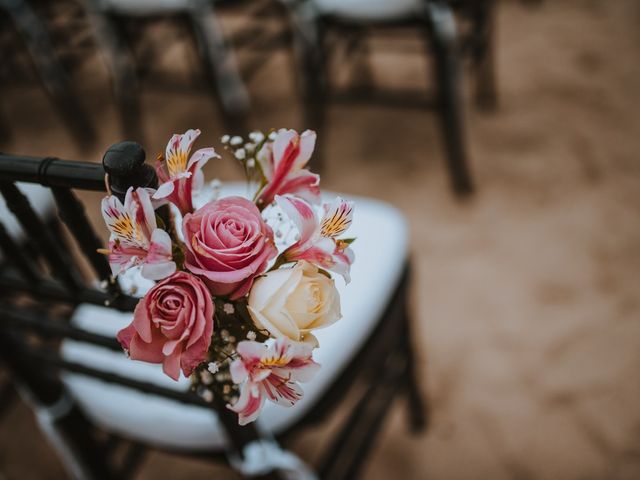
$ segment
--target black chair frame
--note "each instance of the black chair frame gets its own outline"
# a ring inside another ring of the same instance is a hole
[[[209,404],[193,392],[178,392],[65,360],[56,350],[61,339],[68,338],[115,350],[121,350],[115,339],[78,329],[68,322],[69,314],[80,302],[103,305],[123,311],[132,311],[138,300],[124,294],[113,279],[104,256],[95,251],[102,244],[88,222],[83,206],[73,193],[74,189],[104,191],[108,182],[111,192],[122,198],[129,186],[154,186],[158,183],[153,169],[144,163],[145,153],[137,143],[123,142],[108,150],[101,165],[56,159],[0,155],[0,191],[27,234],[36,241],[40,258],[27,255],[0,223],[0,247],[6,260],[0,266],[0,360],[8,367],[12,381],[37,411],[49,419],[44,430],[62,455],[69,470],[75,477],[105,479],[131,478],[149,447],[96,429],[70,397],[59,377],[60,370],[72,372],[185,403],[216,410],[230,441],[229,451],[191,454],[224,462],[232,454],[242,458],[244,447],[261,436],[253,425],[239,427],[235,416],[217,399]],[[406,297],[409,284],[409,270],[407,266],[388,306],[365,344],[317,404],[296,424],[278,436],[276,440],[284,442],[303,427],[320,423],[327,418],[356,381],[364,382],[365,389],[318,467],[322,479],[356,479],[394,398],[401,393],[406,394],[410,425],[415,432],[425,429],[428,416],[417,379]],[[105,289],[89,287],[68,252],[48,226],[37,217],[26,198],[15,185],[16,181],[39,183],[52,189],[62,219]],[[115,452],[126,447],[127,453],[116,463]],[[275,471],[258,478],[281,478],[280,473]],[[45,277],[42,264],[47,264],[50,275]]]

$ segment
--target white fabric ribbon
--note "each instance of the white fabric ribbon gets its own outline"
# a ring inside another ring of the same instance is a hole
[[[262,475],[274,470],[280,470],[288,480],[319,480],[316,475],[301,459],[291,452],[283,450],[275,441],[262,439],[253,441],[246,445],[243,451],[243,460],[234,455],[229,458],[231,465],[245,476],[257,476]]]

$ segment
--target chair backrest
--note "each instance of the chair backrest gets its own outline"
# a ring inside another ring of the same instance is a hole
[[[102,246],[86,215],[83,207],[73,190],[105,191],[108,185],[111,193],[123,200],[128,187],[156,187],[157,179],[153,168],[144,163],[145,153],[135,142],[122,142],[111,147],[105,154],[102,165],[98,164],[66,161],[55,158],[41,158],[0,155],[0,190],[11,213],[21,225],[25,235],[35,247],[31,253],[2,225],[8,220],[0,217],[0,248],[3,254],[0,263],[0,359],[8,365],[13,378],[26,388],[39,405],[55,405],[66,392],[58,377],[58,371],[70,371],[185,403],[198,405],[215,410],[229,437],[231,453],[241,456],[244,446],[259,437],[254,427],[238,427],[237,421],[221,400],[208,403],[192,392],[178,392],[152,384],[105,372],[65,360],[59,353],[57,340],[67,338],[120,351],[120,346],[115,339],[81,330],[70,324],[64,316],[53,312],[68,312],[70,307],[83,303],[102,305],[124,311],[132,311],[138,300],[123,293],[113,278],[106,257],[96,251]],[[100,281],[91,282],[84,278],[63,237],[37,214],[27,198],[16,186],[16,182],[37,183],[50,189],[57,205],[59,215],[73,238],[77,249],[86,259]],[[76,438],[80,445],[90,439]],[[78,435],[76,429],[67,435]]]

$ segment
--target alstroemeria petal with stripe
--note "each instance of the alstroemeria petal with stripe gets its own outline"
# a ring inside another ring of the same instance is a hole
[[[276,196],[276,202],[283,211],[294,223],[300,235],[299,240],[285,250],[283,256],[288,261],[306,260],[320,267],[343,276],[345,282],[350,283],[350,266],[354,260],[354,254],[348,243],[336,238],[347,230],[351,224],[353,213],[353,203],[337,197],[331,204],[324,205],[325,214],[319,222],[312,206],[302,199],[290,195]]]
[[[166,199],[177,206],[180,212],[184,215],[193,211],[192,195],[201,183],[201,169],[210,159],[218,156],[213,148],[206,148],[198,150],[189,158],[193,144],[201,132],[197,129],[191,129],[181,135],[175,133],[166,146],[165,157],[159,156],[156,165],[156,170],[160,183],[159,187],[154,195],[153,199]]]
[[[102,215],[111,234],[108,254],[109,261],[113,274],[117,275],[134,266],[142,265],[142,275],[146,278],[153,280],[159,280],[172,274],[176,269],[176,265],[172,258],[171,241],[168,234],[164,231],[157,228],[154,210],[148,189],[140,188],[135,190],[131,187],[126,193],[124,206],[116,196],[107,196],[102,201]]]
[[[294,130],[280,129],[272,143],[266,142],[256,156],[267,183],[257,198],[258,206],[263,208],[271,204],[277,195],[294,194],[312,203],[320,203],[319,176],[311,172],[305,168],[315,147],[316,133],[308,129],[300,135]]]
[[[298,383],[310,381],[321,366],[312,360],[312,346],[304,343],[295,342],[285,337],[278,339],[269,345],[252,341],[239,341],[236,351],[240,357],[232,362],[230,370],[234,383],[241,384],[240,391],[240,396],[234,404],[226,407],[238,414],[240,425],[245,425],[253,421],[257,418],[266,399],[283,406],[292,406],[303,396],[303,392]]]

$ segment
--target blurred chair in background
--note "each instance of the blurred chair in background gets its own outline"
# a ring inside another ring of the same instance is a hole
[[[9,84],[19,83],[29,76],[21,62],[22,56],[21,47],[26,47],[26,54],[39,81],[78,144],[83,149],[88,148],[94,143],[96,135],[88,116],[78,100],[79,96],[75,92],[59,51],[54,44],[49,29],[50,23],[47,13],[41,14],[41,10],[51,7],[47,2],[32,2],[24,0],[0,0],[0,51],[4,52],[0,69],[0,83],[5,82]],[[0,122],[0,140],[10,138],[10,120],[3,118]]]
[[[329,100],[354,102],[374,98],[390,103],[437,108],[440,117],[452,187],[457,194],[464,195],[473,192],[473,184],[468,165],[466,138],[464,124],[462,81],[462,60],[467,55],[473,58],[477,81],[476,97],[479,103],[487,107],[494,107],[496,99],[492,58],[493,0],[282,0],[289,6],[294,30],[294,46],[298,59],[307,127],[322,131],[325,125],[326,110]],[[333,47],[346,38],[345,57],[367,56],[362,37],[372,29],[407,27],[423,32],[428,40],[429,51],[433,54],[436,89],[435,106],[433,101],[422,101],[414,95],[400,94],[372,89],[370,85],[349,88],[346,92],[334,92],[330,83],[332,76],[328,71]],[[464,39],[460,34],[459,20],[470,24]],[[321,160],[321,155],[316,154],[316,158]]]
[[[105,57],[112,76],[114,92],[118,105],[125,134],[143,142],[139,94],[140,88],[140,78],[154,60],[154,56],[158,51],[168,48],[166,44],[148,48],[142,56],[135,50],[142,37],[141,30],[147,21],[167,19],[180,22],[186,28],[195,44],[205,77],[222,117],[230,131],[236,131],[243,128],[249,108],[249,97],[239,72],[233,52],[224,37],[214,9],[214,1],[208,0],[85,0],[99,47]]]

